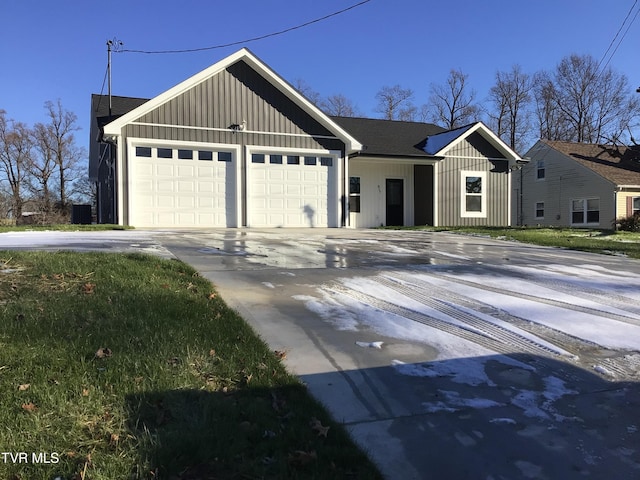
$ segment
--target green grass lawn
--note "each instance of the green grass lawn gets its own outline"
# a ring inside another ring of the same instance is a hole
[[[207,281],[182,262],[134,254],[15,252],[0,251],[0,447],[0,478],[14,480],[50,480],[59,476],[65,480],[142,479],[381,478],[375,467],[346,434],[310,396],[303,385],[283,368],[280,352],[272,352],[234,311],[229,309]]]
[[[485,235],[494,238],[517,241],[545,246],[551,246],[602,254],[617,255],[625,255],[631,258],[640,258],[640,233],[606,230],[596,230],[560,228],[512,227],[405,227],[412,230],[446,231],[464,234],[479,235]]]

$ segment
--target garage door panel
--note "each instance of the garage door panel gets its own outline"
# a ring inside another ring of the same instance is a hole
[[[251,164],[248,179],[248,226],[271,227],[288,226],[293,227],[324,226],[336,226],[335,211],[330,217],[328,209],[330,204],[327,198],[329,190],[329,181],[336,181],[333,167],[318,163],[316,165],[274,164]],[[338,191],[334,184],[330,190]]]
[[[235,159],[230,162],[205,162],[196,160],[197,156],[192,160],[187,159],[133,158],[131,171],[130,194],[131,201],[130,222],[133,226],[147,227],[198,226],[237,226],[235,203],[236,174]]]

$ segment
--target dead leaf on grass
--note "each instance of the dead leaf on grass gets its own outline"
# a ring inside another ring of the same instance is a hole
[[[101,359],[107,358],[112,356],[112,350],[108,348],[104,347],[101,347],[96,351],[95,356],[96,358]]]
[[[96,284],[94,283],[86,282],[82,287],[82,292],[87,295],[94,294],[95,292]]]
[[[317,418],[313,417],[311,418],[310,425],[311,429],[315,431],[319,437],[327,437],[328,432],[330,428],[329,426],[323,426],[321,422]]]
[[[110,445],[114,446],[118,446],[117,445],[119,441],[119,435],[114,433],[113,432],[110,436],[110,440],[109,441]]]
[[[290,465],[297,466],[304,466],[309,464],[317,460],[317,455],[315,450],[309,451],[298,450],[288,455],[288,461]]]
[[[218,295],[214,292],[213,292],[208,295],[208,299],[211,300],[215,299],[217,296]]]
[[[89,396],[89,392],[90,393],[88,388],[83,388],[82,391],[82,396],[85,397]]]
[[[209,354],[210,357],[214,357],[216,356],[216,352],[215,349],[210,349]]]
[[[282,360],[286,358],[287,354],[287,352],[283,350],[275,350],[274,353],[275,354],[277,358]]]
[[[31,402],[27,403],[25,403],[21,406],[23,410],[28,412],[31,413],[35,412],[37,410],[37,406]]]
[[[28,384],[23,384],[19,385],[18,390],[21,391],[25,391],[29,389],[30,388],[30,384],[26,383]]]

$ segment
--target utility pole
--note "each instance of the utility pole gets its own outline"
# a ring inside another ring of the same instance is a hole
[[[108,55],[108,63],[107,67],[108,77],[108,114],[110,118],[112,115],[112,101],[111,78],[112,78],[111,71],[111,67],[112,63],[111,58],[112,49],[115,47],[116,50],[123,45],[123,42],[118,40],[114,38],[113,40],[109,40],[106,42]]]

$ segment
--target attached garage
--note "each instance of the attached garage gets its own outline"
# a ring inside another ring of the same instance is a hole
[[[338,158],[327,153],[318,154],[310,152],[269,153],[253,152],[248,157],[247,189],[248,193],[247,225],[254,227],[335,227],[339,225],[338,220],[339,215],[337,203],[338,181]]]
[[[131,224],[140,227],[238,227],[237,190],[237,177],[238,156],[236,147],[223,147],[212,145],[160,144],[160,145],[138,142],[134,139],[129,139],[129,183],[130,209],[129,213]]]

